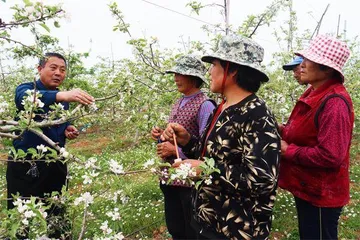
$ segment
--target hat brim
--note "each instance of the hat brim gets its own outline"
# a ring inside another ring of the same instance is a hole
[[[216,56],[206,55],[201,58],[201,60],[204,62],[211,63],[215,60],[217,59],[218,60],[226,61],[250,68],[254,70],[259,74],[259,78],[261,82],[268,82],[269,80],[268,76],[260,69],[249,64],[241,62],[237,62],[222,58],[223,57]]]
[[[300,64],[287,64],[282,66],[283,70],[287,71],[291,71],[292,70],[298,65]]]
[[[305,50],[297,52],[294,53],[295,55],[300,56],[318,64],[324,65],[333,69],[340,73],[343,81],[344,79],[344,75],[341,68],[340,68],[331,61],[326,58],[322,57],[310,50]]]
[[[206,78],[205,77],[198,74],[190,74],[175,70],[176,69],[169,69],[171,70],[166,70],[165,73],[168,74],[178,74],[186,76],[190,76],[197,77],[201,80],[202,80],[203,83],[208,84],[208,82]]]

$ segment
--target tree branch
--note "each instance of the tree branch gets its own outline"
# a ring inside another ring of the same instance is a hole
[[[85,232],[86,224],[87,211],[87,207],[86,205],[84,211],[83,216],[82,225],[80,234],[78,238],[78,240],[81,240]]]
[[[21,22],[12,22],[8,23],[0,22],[0,29],[11,28],[20,26],[25,25],[31,24],[32,23],[46,21],[44,20],[50,19],[57,15],[58,13],[65,12],[61,9],[49,15],[39,17],[39,18],[32,20],[25,21]]]
[[[34,49],[34,47],[29,46],[22,43],[18,41],[2,36],[0,36],[0,39],[3,39],[13,43],[18,44],[24,47],[29,49],[35,53],[40,56],[41,54]]]
[[[19,136],[11,134],[5,133],[0,132],[0,137],[4,137],[12,139],[17,139]]]

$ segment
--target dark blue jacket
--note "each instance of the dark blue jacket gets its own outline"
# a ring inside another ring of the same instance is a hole
[[[29,148],[36,148],[37,145],[44,144],[45,146],[49,146],[46,142],[39,137],[33,133],[26,131],[21,138],[13,141],[14,149],[21,149],[25,151]],[[43,133],[53,141],[59,145],[60,147],[64,147],[65,143],[65,130],[69,123],[63,123],[63,124],[42,128]],[[56,103],[56,94],[60,91],[56,90],[48,90],[39,79],[36,82],[36,89],[43,95],[40,99],[45,105],[43,108],[44,112],[40,113],[44,114],[49,112],[49,106]],[[24,109],[21,103],[24,96],[27,96],[26,91],[34,89],[34,82],[30,82],[19,85],[16,89],[15,98],[16,107],[19,111]],[[65,111],[69,109],[69,104],[65,102],[61,102],[63,103]],[[36,116],[35,121],[42,121],[41,117]]]

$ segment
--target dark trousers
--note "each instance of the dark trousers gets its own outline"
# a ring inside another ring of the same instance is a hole
[[[169,232],[174,240],[179,239],[197,239],[197,235],[193,228],[190,226],[191,214],[192,210],[191,197],[191,188],[186,187],[182,187],[172,186],[160,184],[160,187],[164,195],[165,212],[166,224]]]
[[[338,221],[343,207],[333,208],[317,207],[306,201],[295,197],[296,209],[297,207],[298,220],[300,239],[338,239]]]
[[[8,162],[6,175],[7,183],[7,194],[8,198],[12,198],[12,194],[16,195],[18,192],[21,197],[29,197],[33,196],[41,198],[45,198],[45,192],[50,194],[54,191],[61,193],[62,187],[66,184],[67,166],[60,162],[51,163],[37,162],[38,176],[35,177],[27,173],[30,168],[30,163]],[[49,237],[59,238],[62,232],[58,227],[64,228],[64,224],[61,218],[65,214],[65,210],[61,207],[53,206],[48,211],[48,219],[55,219],[55,224],[52,227],[52,233]],[[8,200],[8,209],[14,209],[13,200]]]

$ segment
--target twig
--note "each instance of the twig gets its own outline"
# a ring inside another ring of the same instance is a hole
[[[86,205],[84,211],[83,216],[82,225],[80,234],[78,240],[81,240],[85,232],[86,224],[87,211],[87,207]]]
[[[261,17],[259,21],[252,32],[248,37],[249,38],[251,38],[253,34],[255,34],[256,31],[261,24],[263,20],[264,19],[266,14],[264,13]]]
[[[29,46],[22,43],[18,41],[2,36],[0,36],[0,39],[3,39],[8,41],[11,42],[18,44],[24,47],[29,49],[37,55],[40,56],[42,55],[34,49],[34,47]]]
[[[0,120],[0,125],[12,125],[16,126],[20,124],[16,121],[8,120]]]
[[[32,20],[25,21],[21,22],[13,22],[7,23],[1,22],[0,27],[0,29],[5,29],[6,27],[8,28],[17,27],[22,25],[26,25],[37,22],[43,21],[47,19],[51,18],[59,13],[63,12],[63,10],[61,9],[52,14],[45,16],[42,15],[42,16],[36,19]]]
[[[99,98],[95,98],[95,102],[98,101],[102,101],[107,100],[114,97],[118,96],[118,94],[112,94],[114,95],[110,95],[105,97]]]
[[[16,135],[10,134],[0,132],[0,137],[4,137],[14,139],[16,139],[20,136]]]

